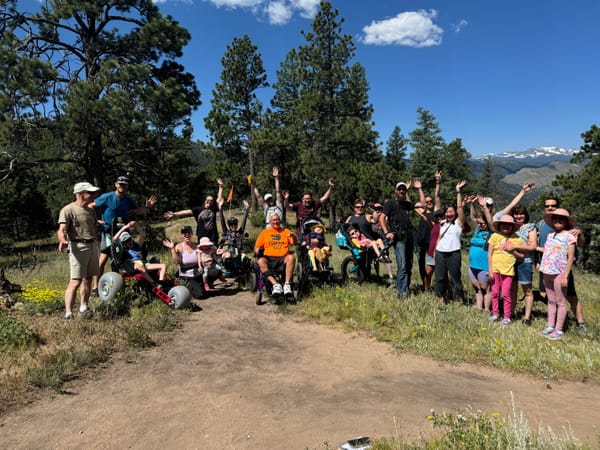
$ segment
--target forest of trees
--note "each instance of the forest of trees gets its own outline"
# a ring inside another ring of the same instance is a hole
[[[235,199],[250,198],[248,176],[262,188],[272,185],[271,167],[279,166],[281,184],[296,199],[305,189],[320,194],[327,189],[327,178],[335,178],[336,185],[329,210],[331,217],[358,197],[378,200],[391,196],[396,181],[420,177],[427,192],[432,190],[435,170],[444,173],[446,200],[452,200],[452,185],[466,178],[480,194],[493,195],[497,186],[492,157],[486,163],[482,173],[475,181],[467,161],[471,156],[459,137],[447,143],[433,113],[423,108],[416,109],[416,128],[404,135],[398,125],[389,137],[382,137],[375,131],[366,70],[356,59],[354,39],[343,31],[344,20],[328,1],[323,1],[308,31],[302,31],[303,44],[289,50],[272,80],[268,80],[259,49],[247,35],[234,37],[223,53],[221,77],[210,94],[210,111],[204,119],[210,143],[192,141],[191,114],[201,103],[194,75],[178,63],[191,34],[148,0],[95,1],[57,0],[32,13],[19,10],[16,0],[0,0],[0,37],[3,51],[0,56],[0,233],[5,243],[24,238],[46,236],[54,230],[58,210],[72,198],[70,188],[76,181],[87,180],[109,190],[117,175],[128,174],[132,179],[132,192],[141,195],[154,192],[159,198],[158,209],[175,209],[199,203],[202,195],[215,190],[215,177],[221,177],[239,194]],[[594,223],[600,194],[594,172],[599,164],[599,129],[595,126],[582,134],[585,144],[576,158],[590,161],[581,174],[560,176],[555,183],[557,190],[564,190],[564,205],[573,211],[580,223]],[[261,103],[258,90],[271,86],[274,93],[268,105]]]

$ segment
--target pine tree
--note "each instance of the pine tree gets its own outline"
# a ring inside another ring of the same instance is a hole
[[[395,126],[386,144],[385,163],[401,174],[406,174],[407,166],[406,160],[408,139],[402,134],[399,126]]]
[[[414,150],[411,156],[411,160],[410,171],[413,178],[418,178],[422,181],[423,189],[427,192],[433,192],[435,185],[435,173],[438,169],[438,163],[444,149],[445,142],[441,134],[441,130],[434,116],[426,109],[419,107],[417,111],[418,115],[417,123],[418,127],[410,133],[410,144]]]
[[[220,177],[235,177],[233,184],[237,184],[240,189],[245,182],[245,177],[240,177],[240,169],[246,168],[246,173],[255,178],[255,150],[253,141],[255,132],[261,125],[263,113],[263,106],[257,95],[257,89],[268,87],[267,77],[258,47],[254,45],[249,36],[245,35],[241,38],[234,38],[221,60],[223,68],[220,78],[221,82],[216,85],[212,92],[213,97],[211,101],[212,108],[205,119],[205,125],[211,134],[211,140],[222,153],[222,158],[215,158],[228,164],[220,166]],[[256,207],[255,200],[252,196],[252,209]]]

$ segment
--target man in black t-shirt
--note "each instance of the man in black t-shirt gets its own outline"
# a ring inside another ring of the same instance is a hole
[[[413,208],[412,203],[408,198],[408,185],[403,182],[397,183],[395,191],[396,197],[395,199],[386,200],[383,206],[383,212],[380,218],[380,225],[387,239],[393,240],[393,244],[397,266],[397,272],[396,281],[399,297],[404,298],[409,295],[410,281],[413,262],[413,238],[409,218],[409,213]]]

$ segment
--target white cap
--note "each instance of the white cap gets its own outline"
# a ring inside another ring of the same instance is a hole
[[[398,190],[402,185],[406,190],[407,188],[407,184],[403,182],[398,182],[396,185],[396,190]]]
[[[485,201],[487,205],[493,205],[494,203],[493,198],[489,197],[485,197]]]
[[[100,190],[100,188],[95,186],[88,182],[82,182],[75,184],[73,192],[75,194],[83,192],[96,192]]]
[[[119,241],[123,243],[124,242],[132,238],[131,234],[129,232],[125,231],[119,236]]]
[[[264,195],[264,201],[268,201],[266,200],[271,199],[273,198],[272,194],[268,193]]]

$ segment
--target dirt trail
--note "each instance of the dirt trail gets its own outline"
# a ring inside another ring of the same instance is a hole
[[[509,413],[511,391],[518,409],[526,413],[532,426],[540,422],[559,432],[568,419],[576,436],[593,444],[599,426],[597,409],[600,404],[600,386],[596,383],[551,383],[470,365],[454,366],[411,355],[398,355],[390,346],[368,338],[304,322],[277,313],[268,305],[257,307],[248,292],[229,296],[219,296],[200,303],[204,310],[193,313],[183,330],[174,334],[172,341],[145,352],[133,363],[117,362],[101,373],[95,381],[70,385],[71,393],[45,399],[0,419],[0,448],[33,448],[236,449],[289,449],[322,448],[325,441],[335,445],[358,435],[379,436],[401,434],[411,439],[430,432],[431,424],[425,419],[432,408],[439,412],[472,406],[489,412]]]

